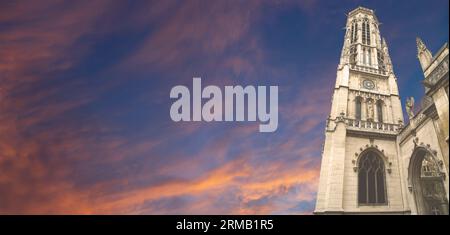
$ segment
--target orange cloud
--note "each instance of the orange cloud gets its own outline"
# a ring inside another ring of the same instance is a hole
[[[310,145],[302,144],[296,131],[306,134],[310,129],[288,128],[286,134],[270,138],[266,136],[253,137],[259,126],[253,123],[238,126],[200,125],[192,123],[181,126],[151,123],[161,128],[142,137],[134,133],[125,135],[126,127],[116,125],[103,116],[115,115],[92,110],[101,95],[122,84],[124,80],[105,83],[96,88],[89,82],[95,78],[78,75],[74,78],[66,77],[67,72],[78,67],[89,53],[95,37],[105,37],[118,28],[140,29],[152,26],[154,31],[126,57],[113,66],[99,72],[108,75],[118,70],[139,67],[156,66],[172,69],[172,65],[184,62],[197,50],[205,55],[219,55],[243,40],[248,57],[234,55],[210,61],[208,71],[218,70],[253,74],[264,65],[264,52],[251,33],[252,24],[261,16],[261,1],[247,1],[238,7],[224,0],[210,5],[183,2],[178,3],[162,1],[140,7],[131,7],[134,13],[123,22],[122,3],[106,1],[41,1],[35,3],[17,1],[2,4],[0,8],[0,23],[12,24],[16,27],[5,27],[0,33],[0,143],[0,214],[85,214],[144,213],[159,214],[176,213],[207,214],[222,213],[278,213],[289,210],[298,202],[313,200],[318,169],[315,152],[320,144],[309,140]],[[318,103],[305,103],[305,110],[318,117],[323,112],[312,107]],[[160,206],[165,202],[176,198],[194,202]],[[220,83],[234,83],[232,75],[215,78]],[[303,115],[300,111],[292,111],[292,120]],[[193,142],[197,134],[201,135],[198,142]],[[312,119],[304,125],[315,124]],[[218,69],[216,64],[224,64]],[[288,122],[295,126],[297,122]]]

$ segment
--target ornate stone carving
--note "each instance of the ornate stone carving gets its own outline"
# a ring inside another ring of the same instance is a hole
[[[374,120],[374,103],[372,99],[368,99],[367,102],[367,106],[366,104],[367,110],[367,120],[371,120],[370,121]]]
[[[426,154],[424,157],[424,159],[428,161],[434,163],[432,164],[436,165],[440,177],[445,180],[446,176],[446,175],[443,168],[444,166],[442,160],[438,159],[436,150],[432,148],[430,144],[425,144],[422,142],[419,143],[419,139],[417,137],[413,139],[413,142],[415,146],[413,150],[413,153],[417,148],[421,148],[426,149],[427,152],[432,154]]]
[[[338,117],[336,117],[336,123],[340,122],[344,122],[345,124],[345,113],[342,111]]]
[[[375,149],[381,156],[386,163],[386,169],[389,174],[393,173],[392,172],[392,161],[391,163],[386,155],[385,156],[384,149],[379,149],[378,145],[374,145],[373,142],[369,144],[367,144],[363,147],[360,147],[360,152],[355,152],[355,157],[352,161],[353,167],[354,172],[358,172],[358,164],[357,166],[358,159],[362,154],[364,152],[368,149]]]
[[[413,119],[414,115],[414,97],[409,97],[408,99],[407,97],[406,104],[406,109],[408,116],[410,120]]]
[[[414,146],[417,147],[417,146],[419,142],[419,138],[417,137],[413,139]],[[411,150],[414,151],[414,150],[415,149]]]

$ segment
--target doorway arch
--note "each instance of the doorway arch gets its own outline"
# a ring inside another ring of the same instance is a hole
[[[435,154],[427,148],[418,145],[414,150],[410,160],[408,171],[408,181],[410,190],[413,195],[417,211],[417,214],[429,215],[432,214],[448,214],[448,200],[444,186],[445,174],[441,172],[441,165]]]

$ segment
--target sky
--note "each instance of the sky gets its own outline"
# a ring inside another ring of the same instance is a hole
[[[444,0],[412,1],[408,0],[364,1],[286,1],[234,0],[136,1],[102,0],[84,1],[17,1],[1,0],[0,5],[0,214],[311,214],[314,209],[319,173],[325,121],[330,111],[331,97],[344,36],[346,13],[359,6],[374,9],[381,24],[381,34],[386,38],[403,102],[411,95],[420,100],[423,95],[422,72],[416,56],[415,38],[419,35],[434,54],[448,39],[449,2]],[[264,86],[275,85],[279,87],[279,123],[277,131],[272,133],[259,133],[257,122],[173,122],[170,118],[170,89],[178,84],[192,87],[192,77],[201,77],[203,85],[245,85]]]

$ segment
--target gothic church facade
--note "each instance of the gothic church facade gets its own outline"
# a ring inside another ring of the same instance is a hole
[[[406,105],[409,121],[405,124],[397,81],[389,54],[388,46],[385,39],[381,37],[379,29],[380,24],[373,10],[359,7],[348,14],[344,43],[337,71],[336,81],[333,93],[331,110],[326,126],[319,185],[315,214],[448,214],[449,180],[448,182],[449,128],[448,124],[449,118],[448,48],[447,43],[433,56],[421,40],[417,38],[418,58],[424,73],[423,85],[425,90],[425,97],[419,110],[414,109],[414,99],[408,99]]]

